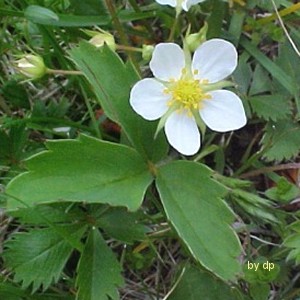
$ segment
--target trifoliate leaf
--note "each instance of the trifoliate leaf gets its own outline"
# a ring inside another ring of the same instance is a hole
[[[211,178],[212,172],[204,165],[186,161],[178,161],[163,166],[159,169],[156,183],[164,207],[168,218],[193,255],[201,264],[221,278],[228,280],[234,280],[236,275],[240,272],[241,268],[237,259],[241,251],[241,247],[237,236],[230,226],[234,221],[234,216],[232,211],[221,198],[225,195],[226,189]]]
[[[42,287],[45,291],[53,282],[57,282],[66,263],[73,250],[72,245],[63,237],[65,236],[78,242],[85,230],[84,227],[77,225],[65,225],[48,228],[31,229],[29,232],[21,232],[13,234],[11,239],[5,245],[6,248],[3,255],[6,266],[15,273],[14,281],[18,282],[22,281],[22,287],[25,288],[32,284],[33,292]]]
[[[271,120],[275,121],[279,119],[285,119],[290,115],[291,111],[291,107],[287,97],[284,96],[280,94],[274,94],[276,95],[271,95],[255,96],[251,97],[248,99],[251,106],[256,115],[266,120]]]
[[[229,286],[222,281],[214,277],[207,272],[202,271],[195,267],[191,266],[187,266],[183,271],[180,278],[178,283],[172,293],[168,296],[167,300],[183,300],[181,299],[196,300],[204,299],[207,300],[239,300],[243,299],[236,288],[233,288]]]
[[[98,230],[92,229],[90,233],[78,266],[78,274],[76,284],[78,287],[77,300],[107,300],[111,299],[115,300],[119,299],[116,287],[119,287],[123,285],[123,278],[120,273],[121,269],[120,265],[112,252],[103,239]]]
[[[147,166],[136,151],[128,147],[117,144],[102,141],[83,135],[77,140],[48,141],[47,146],[48,150],[34,156],[26,162],[29,171],[18,176],[11,181],[6,190],[8,197],[8,209],[14,209],[18,207],[31,206],[39,203],[65,201],[97,203],[107,203],[114,206],[126,206],[131,210],[136,210],[141,204],[146,189],[151,182],[152,178]]]
[[[276,160],[277,161],[281,161],[285,159],[289,159],[293,157],[299,153],[300,145],[300,126],[292,121],[282,120],[275,123],[273,122],[269,122],[265,129],[265,133],[262,140],[263,147],[267,147],[267,150],[264,155],[265,158],[270,161]]]

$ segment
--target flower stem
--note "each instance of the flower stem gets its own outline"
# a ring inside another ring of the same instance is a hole
[[[49,74],[62,75],[82,75],[84,74],[80,71],[72,70],[59,70],[51,69],[47,69],[47,71],[45,71]]]
[[[179,18],[179,13],[180,15],[181,10],[177,10],[176,8],[176,14],[175,19],[170,32],[169,36],[167,41],[170,42],[174,40],[174,36],[175,32],[178,22]]]

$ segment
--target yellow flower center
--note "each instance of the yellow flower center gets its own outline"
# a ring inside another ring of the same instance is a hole
[[[171,98],[167,105],[171,106],[176,105],[180,110],[184,109],[190,111],[195,110],[199,110],[203,104],[203,100],[212,98],[211,96],[203,91],[203,86],[209,82],[206,80],[201,81],[197,79],[191,78],[186,78],[184,75],[185,73],[183,72],[183,76],[177,81],[172,80],[169,86],[163,91],[167,94],[171,94]]]

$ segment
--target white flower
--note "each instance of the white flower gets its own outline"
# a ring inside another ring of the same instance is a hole
[[[199,150],[201,141],[200,133],[197,125],[206,124],[210,129],[220,132],[224,132],[242,128],[246,123],[246,117],[242,102],[238,96],[230,91],[221,89],[229,82],[221,81],[232,73],[237,65],[237,51],[231,43],[221,39],[213,39],[205,42],[196,49],[192,61],[187,60],[183,51],[176,43],[161,43],[156,46],[150,63],[150,68],[155,78],[148,78],[138,81],[131,90],[130,99],[130,104],[137,113],[147,120],[154,120],[163,117],[166,136],[170,144],[183,155],[193,155]]]
[[[156,2],[162,5],[170,5],[170,6],[178,8],[179,10],[184,9],[182,10],[188,11],[191,6],[202,2],[205,0],[156,0]]]

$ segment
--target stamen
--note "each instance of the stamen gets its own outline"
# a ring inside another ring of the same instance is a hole
[[[175,105],[179,107],[178,113],[183,110],[188,112],[188,116],[192,116],[192,111],[201,109],[203,104],[203,100],[207,99],[211,99],[211,95],[205,93],[201,87],[204,84],[208,83],[208,80],[201,80],[190,78],[187,79],[183,77],[175,82],[171,82],[170,86],[164,89],[164,94],[171,94],[171,98],[166,105],[171,106]],[[186,73],[186,69],[182,69],[182,73]],[[194,74],[196,70],[195,69]]]

